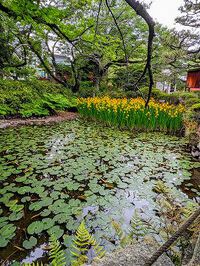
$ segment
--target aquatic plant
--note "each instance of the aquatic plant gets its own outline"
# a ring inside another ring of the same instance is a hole
[[[89,232],[85,226],[85,225],[84,221],[82,221],[77,230],[71,247],[71,251],[72,257],[67,257],[64,250],[62,248],[60,243],[55,235],[51,235],[49,240],[50,244],[49,246],[50,260],[51,261],[49,265],[52,266],[64,266],[69,265],[76,266],[80,266],[87,262],[88,262],[88,258],[87,254],[90,249],[93,248],[95,252],[95,256],[94,257],[102,258],[105,254],[105,250],[100,246],[94,238]],[[36,262],[32,263],[23,263],[23,266],[43,266],[43,264],[41,263]]]
[[[66,265],[66,261],[65,254],[62,248],[61,247],[60,243],[57,239],[55,235],[51,235],[50,240],[50,259],[52,260],[51,265],[54,266],[64,266]]]
[[[84,116],[96,119],[102,121],[106,124],[110,126],[116,126],[120,128],[126,128],[130,129],[154,131],[154,130],[165,131],[173,133],[181,129],[183,125],[183,117],[184,107],[181,105],[171,105],[168,103],[159,103],[152,99],[151,100],[148,108],[145,108],[145,102],[142,98],[130,99],[112,99],[108,97],[104,97],[102,98],[80,98],[78,101],[78,109],[80,113]]]
[[[12,243],[16,246],[27,250],[17,250],[18,255],[23,258],[38,245],[47,241],[49,235],[54,234],[61,243],[65,240],[66,233],[73,234],[79,226],[79,221],[83,214],[86,221],[98,242],[103,239],[106,234],[112,240],[113,234],[110,229],[111,220],[117,219],[120,223],[124,223],[123,219],[125,210],[133,210],[135,203],[141,202],[141,208],[148,209],[147,215],[154,218],[158,223],[160,218],[154,214],[159,209],[159,203],[155,202],[157,195],[154,188],[156,180],[162,179],[168,186],[173,187],[180,202],[192,201],[176,187],[187,181],[185,186],[196,195],[200,195],[198,188],[191,184],[191,169],[200,166],[198,162],[193,163],[190,158],[184,151],[184,139],[157,133],[156,138],[154,133],[141,133],[134,136],[130,132],[98,127],[91,123],[83,123],[79,121],[73,121],[50,126],[29,126],[12,129],[0,130],[0,178],[2,185],[0,189],[0,246],[3,250],[2,255],[6,258],[5,254],[11,255],[9,260],[14,260],[16,256],[10,254],[16,250]],[[111,250],[115,248],[113,244],[106,244],[106,249]],[[36,242],[33,237],[38,238]],[[21,234],[20,238],[16,237]]]
[[[72,260],[72,265],[74,266],[78,266],[83,264],[87,262],[88,260],[87,253],[91,247],[93,247],[95,254],[96,257],[101,258],[104,256],[105,252],[103,248],[98,244],[94,238],[88,231],[85,226],[85,225],[84,221],[82,221],[76,232],[75,239],[73,240],[73,244],[72,248],[73,248],[71,252],[75,259]]]

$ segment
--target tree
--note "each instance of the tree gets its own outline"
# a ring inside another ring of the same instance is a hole
[[[200,1],[198,0],[184,0],[184,5],[179,8],[179,9],[181,12],[182,13],[180,17],[176,19],[178,23],[182,24],[182,25],[191,27],[195,28],[199,28],[200,26]]]
[[[149,79],[150,80],[149,87],[149,91],[145,106],[147,107],[149,103],[153,86],[154,85],[152,69],[151,62],[152,57],[153,41],[155,34],[155,23],[154,21],[145,8],[139,1],[133,0],[125,0],[135,11],[140,17],[142,17],[147,24],[149,29],[148,41],[147,50],[147,55],[146,64],[143,72],[141,76],[138,80],[138,82],[144,77],[147,71],[148,71]]]
[[[52,78],[66,86],[67,86],[65,80],[58,78],[53,71],[51,62],[49,62],[48,54],[44,48],[44,34],[49,31],[53,35],[60,39],[62,42],[63,40],[70,46],[76,46],[80,38],[84,35],[87,30],[93,26],[90,21],[83,20],[84,13],[88,8],[90,4],[90,0],[78,1],[59,1],[59,6],[56,1],[34,1],[28,0],[16,1],[12,0],[10,1],[0,0],[0,10],[3,14],[20,28],[25,25],[26,29],[23,33],[23,40],[40,61],[40,62],[47,72]]]
[[[184,32],[183,36],[188,36],[190,40],[189,43],[188,55],[192,57],[198,55],[198,59],[199,57],[200,50],[199,37],[200,17],[200,1],[198,0],[184,0],[184,5],[179,8],[181,12],[181,16],[177,18],[176,19],[177,22],[182,25],[188,27],[188,30]]]
[[[3,75],[5,69],[10,68],[20,68],[26,65],[27,63],[27,54],[28,54],[26,45],[23,42],[22,38],[20,37],[23,30],[23,28],[21,28],[20,32],[19,30],[15,25],[12,20],[8,19],[3,14],[0,18],[0,61],[1,75]]]
[[[145,62],[145,44],[147,40],[148,29],[145,24],[136,14],[134,14],[124,1],[117,2],[113,1],[110,3],[105,4],[105,2],[101,3],[101,7],[100,11],[97,5],[93,7],[93,14],[96,13],[97,17],[97,26],[90,31],[93,31],[92,41],[90,42],[81,43],[82,50],[82,54],[78,54],[79,58],[77,61],[81,69],[85,69],[93,73],[95,86],[98,89],[102,80],[108,75],[109,69],[118,66],[124,68],[129,64],[131,65]],[[116,24],[113,18],[117,18],[117,26]],[[131,87],[134,87],[134,82]]]

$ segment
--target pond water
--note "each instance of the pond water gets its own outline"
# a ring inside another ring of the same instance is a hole
[[[46,251],[41,248],[48,242],[48,235],[55,234],[60,240],[66,244],[69,235],[75,232],[84,217],[87,227],[104,246],[108,250],[112,250],[114,246],[113,241],[115,234],[111,224],[112,219],[118,221],[126,230],[136,209],[145,218],[154,217],[154,221],[159,223],[159,218],[155,213],[160,208],[156,200],[157,194],[154,189],[157,180],[163,180],[171,189],[180,202],[197,200],[200,194],[198,190],[199,181],[195,179],[195,187],[192,179],[192,174],[199,175],[199,163],[193,162],[190,156],[185,151],[184,139],[157,133],[151,134],[123,132],[113,129],[99,127],[92,124],[79,121],[72,121],[49,126],[26,126],[18,128],[0,130],[0,216],[0,262],[7,261],[4,265],[8,265],[12,261],[21,261],[32,262],[37,258],[46,257]]]

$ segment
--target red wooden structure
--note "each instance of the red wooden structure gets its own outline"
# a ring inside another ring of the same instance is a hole
[[[189,89],[189,91],[200,91],[200,67],[199,69],[191,70],[188,71],[187,78],[187,86]]]

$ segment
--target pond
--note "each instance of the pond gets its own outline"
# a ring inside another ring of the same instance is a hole
[[[46,258],[46,251],[41,248],[48,242],[48,235],[55,234],[63,243],[67,242],[67,236],[74,233],[82,220],[85,219],[87,227],[104,246],[106,250],[114,249],[113,241],[115,234],[111,224],[112,220],[118,221],[126,230],[136,209],[140,212],[143,217],[150,217],[159,222],[159,217],[155,214],[159,207],[156,201],[157,194],[154,189],[157,180],[163,180],[172,190],[175,196],[180,202],[193,201],[194,196],[197,200],[200,193],[190,180],[193,172],[198,172],[199,162],[193,162],[190,156],[185,151],[184,139],[157,133],[134,133],[99,127],[93,124],[80,121],[71,121],[49,126],[25,126],[18,128],[5,129],[0,131],[0,213],[0,262],[7,260],[8,262],[19,261],[31,262],[40,257]]]

